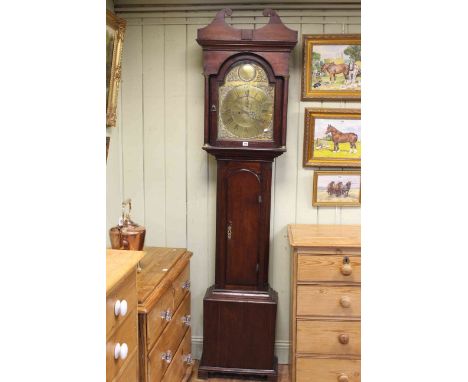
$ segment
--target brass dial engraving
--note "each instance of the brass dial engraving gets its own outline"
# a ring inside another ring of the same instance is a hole
[[[269,84],[265,71],[257,64],[244,61],[235,66],[227,75],[224,85],[220,86],[219,93],[218,139],[231,140],[273,140],[273,135],[272,127],[273,121],[274,86]]]

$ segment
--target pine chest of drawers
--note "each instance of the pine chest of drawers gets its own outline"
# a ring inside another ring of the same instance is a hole
[[[193,361],[191,356],[190,273],[190,258],[193,254],[184,249],[168,248],[145,248],[146,255],[140,262],[141,270],[137,276],[139,342],[139,382],[178,382],[187,381],[191,374]]]
[[[288,230],[290,244],[292,248],[291,307],[291,353],[290,357],[292,378],[292,382],[360,382],[360,270],[361,262],[360,225],[289,225]]]
[[[138,374],[137,368],[138,364],[137,299],[136,278],[136,265],[143,256],[145,252],[137,251],[124,251],[108,249],[106,257],[106,382],[137,382]]]

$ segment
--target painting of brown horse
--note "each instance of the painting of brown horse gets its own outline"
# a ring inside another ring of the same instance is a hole
[[[358,140],[358,135],[354,133],[343,133],[329,123],[326,130],[326,135],[330,134],[334,145],[334,152],[339,152],[339,143],[350,143],[350,153],[357,153],[356,143]]]
[[[349,70],[349,66],[346,64],[336,64],[333,62],[329,63],[325,63],[321,68],[322,72],[327,72],[331,81],[334,82],[336,81],[336,74],[343,74],[346,80],[348,79]]]

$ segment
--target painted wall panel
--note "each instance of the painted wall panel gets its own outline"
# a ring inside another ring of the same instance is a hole
[[[165,32],[163,26],[153,25],[143,25],[143,87],[144,157],[145,225],[147,229],[146,244],[150,246],[166,246],[166,194],[165,179],[166,175],[165,134],[165,124],[161,123],[165,117],[165,85],[164,68],[165,64],[163,52],[165,45],[164,36]]]
[[[208,169],[208,154],[202,149],[204,137],[204,77],[201,70],[202,64],[202,52],[195,40],[197,33],[198,25],[187,25],[187,72],[192,74],[186,77],[187,147],[187,247],[196,254],[191,261],[191,268],[192,296],[193,303],[191,307],[193,324],[192,329],[193,333],[201,335],[203,326],[203,309],[201,302],[205,292],[200,286],[210,282],[206,277],[210,272],[201,272],[200,269],[209,269],[210,261],[208,234],[208,200],[209,196]],[[206,24],[211,20],[205,19]]]
[[[126,27],[124,52],[122,58],[122,71],[121,90],[122,104],[120,117],[122,122],[122,154],[123,160],[122,164],[123,184],[123,197],[132,199],[132,215],[135,221],[145,225],[144,203],[145,205],[144,190],[144,173],[143,169],[144,163],[143,115],[142,41],[142,27],[138,25],[133,25]]]

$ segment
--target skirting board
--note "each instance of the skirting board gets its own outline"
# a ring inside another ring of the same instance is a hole
[[[278,358],[278,364],[289,364],[289,357],[290,341],[275,341],[275,354]],[[194,359],[200,360],[202,354],[203,342],[203,337],[199,336],[195,337],[192,337],[192,355]]]

